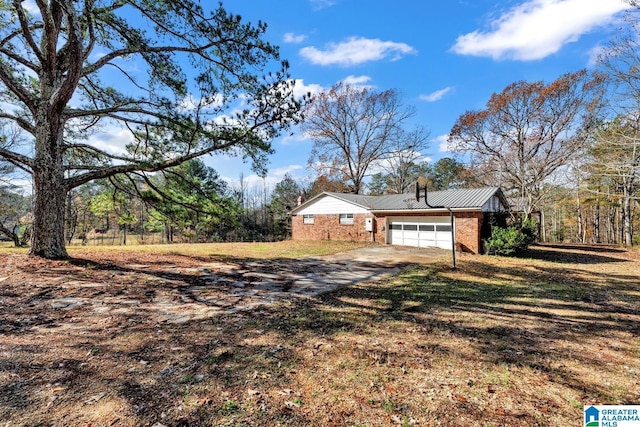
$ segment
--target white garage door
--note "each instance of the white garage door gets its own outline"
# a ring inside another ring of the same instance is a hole
[[[389,244],[422,247],[437,247],[447,249],[451,249],[452,246],[450,217],[389,217]]]

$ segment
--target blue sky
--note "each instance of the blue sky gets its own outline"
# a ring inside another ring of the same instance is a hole
[[[377,90],[397,89],[402,95],[404,103],[416,108],[416,115],[406,127],[423,126],[431,132],[431,145],[425,155],[434,160],[451,155],[446,149],[446,137],[458,117],[467,110],[481,109],[492,94],[519,80],[534,81],[552,81],[564,73],[594,66],[594,58],[623,24],[623,16],[628,4],[621,0],[272,0],[225,0],[222,5],[229,11],[242,16],[243,20],[255,23],[262,21],[268,24],[266,39],[280,47],[281,57],[288,60],[297,91],[316,93],[342,81],[357,85],[365,85]],[[270,156],[269,173],[265,180],[254,175],[250,165],[240,159],[217,155],[206,157],[205,162],[236,187],[241,173],[250,185],[272,188],[288,173],[300,182],[315,177],[306,165],[313,143],[297,130],[273,141],[274,155]],[[131,139],[125,128],[110,128],[105,132],[93,136],[91,143],[108,151],[123,151],[123,143]]]
[[[261,20],[268,24],[266,39],[280,46],[282,57],[288,60],[299,91],[321,91],[340,81],[370,86],[376,90],[399,89],[405,104],[415,106],[416,114],[410,126],[423,125],[430,131],[432,142],[426,155],[434,160],[451,154],[446,151],[446,136],[459,115],[468,110],[482,109],[492,93],[499,92],[514,81],[552,81],[564,73],[594,67],[594,59],[624,22],[622,18],[628,5],[621,0],[394,0],[291,0],[287,1],[233,0],[222,3],[226,9],[254,23]],[[311,176],[306,164],[313,143],[298,131],[291,136],[282,137],[272,142],[276,152],[271,158],[269,175],[264,183],[272,188],[287,172],[297,179]],[[228,180],[237,181],[241,172],[252,183],[264,182],[251,174],[250,165],[234,159],[212,157],[205,160]]]

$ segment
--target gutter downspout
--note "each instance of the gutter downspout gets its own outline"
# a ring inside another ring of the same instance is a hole
[[[428,193],[427,186],[425,183],[424,190],[424,201],[426,206],[431,209],[447,209],[450,214],[451,233],[452,249],[452,266],[454,270],[457,269],[456,261],[455,246],[456,248],[455,231],[454,214],[451,208],[444,206],[433,206],[428,203]],[[420,191],[419,184],[416,180],[416,201],[419,201],[420,197]]]

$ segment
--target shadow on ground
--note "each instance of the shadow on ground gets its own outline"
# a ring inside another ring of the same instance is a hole
[[[524,255],[525,257],[559,263],[574,264],[591,264],[614,263],[624,262],[624,258],[620,258],[627,252],[623,249],[609,246],[602,246],[546,244],[531,246]]]
[[[265,283],[273,283],[270,292],[289,292],[293,274],[299,277],[320,273],[320,259],[302,265],[288,259],[263,260],[227,257],[223,260],[172,258],[175,268],[167,270],[168,259],[142,263],[78,260],[33,272],[35,281],[5,281],[0,296],[4,308],[0,329],[0,417],[17,425],[155,425],[177,426],[220,425],[387,425],[391,422],[439,419],[443,425],[477,425],[487,419],[501,425],[540,425],[571,421],[581,410],[582,403],[633,403],[639,401],[640,312],[637,263],[625,252],[534,246],[527,261],[463,255],[456,272],[443,263],[425,264],[404,262],[393,278],[343,287],[309,298],[285,298],[247,310],[220,312],[211,310],[239,303],[233,289],[265,291]],[[214,268],[217,262],[231,266],[224,274]],[[200,315],[180,316],[180,310]],[[167,321],[167,313],[171,314],[178,322]]]

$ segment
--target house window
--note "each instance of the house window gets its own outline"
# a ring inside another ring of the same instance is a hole
[[[436,231],[445,232],[451,232],[452,230],[451,225],[449,224],[437,224],[436,227]]]
[[[314,215],[312,214],[304,214],[303,217],[303,224],[314,224]]]
[[[354,222],[354,214],[339,214],[339,223],[345,225],[352,225]]]

